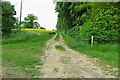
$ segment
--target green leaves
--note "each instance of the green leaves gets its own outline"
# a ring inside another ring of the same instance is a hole
[[[16,21],[16,18],[13,16],[16,15],[16,12],[13,5],[10,4],[10,2],[4,1],[2,1],[2,33],[3,37],[10,34],[11,32],[11,28],[13,28]]]
[[[105,2],[103,3],[99,2],[95,3],[91,2],[90,3],[82,2],[77,3],[73,2],[74,3],[67,2],[69,3],[58,3],[56,6],[59,4],[59,8],[57,7],[60,10],[57,10],[59,16],[58,17],[57,28],[58,30],[61,29],[66,31],[64,32],[71,36],[77,39],[79,38],[82,41],[89,43],[90,39],[90,38],[93,34],[94,38],[94,42],[99,44],[108,43],[117,43],[118,31],[118,18],[119,20],[118,14],[120,13],[118,3],[109,3]],[[79,28],[80,30],[76,29]],[[61,6],[63,7],[60,7]],[[66,14],[68,15],[65,15]]]
[[[29,28],[38,27],[36,28],[40,27],[40,24],[34,20],[38,20],[38,17],[32,14],[28,14],[28,16],[23,19],[26,20],[21,23],[25,26],[24,27]]]
[[[24,18],[25,21],[34,22],[32,21],[39,19],[37,17],[32,14],[28,14],[28,16]]]

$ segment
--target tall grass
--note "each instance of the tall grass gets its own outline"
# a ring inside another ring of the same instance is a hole
[[[57,41],[58,41],[60,36],[57,32],[56,38],[55,36],[54,40]]]
[[[3,39],[2,43],[2,47],[3,51],[2,49],[3,53],[2,51],[3,66],[12,66],[12,68],[17,67],[19,67],[21,70],[26,71],[24,72],[29,75],[26,76],[30,77],[33,77],[37,75],[38,75],[38,70],[35,69],[35,66],[39,64],[40,65],[42,63],[40,57],[42,54],[43,56],[43,48],[45,47],[45,43],[48,39],[52,37],[52,35],[40,33],[39,34],[28,31],[21,31],[14,33],[10,36],[11,37],[7,39]],[[26,70],[26,68],[29,68],[29,70]],[[13,75],[12,77],[14,77]]]
[[[91,46],[91,45],[76,41],[76,40],[69,36],[65,35],[63,35],[65,42],[68,46],[69,47],[79,52],[87,55],[91,57],[98,58],[101,62],[101,63],[110,65],[110,66],[114,67],[118,67],[118,45],[116,44],[110,44],[96,45]]]

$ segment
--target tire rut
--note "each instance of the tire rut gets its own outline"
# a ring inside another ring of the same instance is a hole
[[[63,37],[62,38],[61,34],[58,42],[54,41],[54,39],[56,35],[54,37],[47,41],[45,51],[45,55],[43,57],[43,64],[41,69],[43,74],[41,77],[44,78],[115,78],[115,77],[109,74],[106,74],[104,70],[102,70],[99,64],[100,63],[98,63],[94,60],[93,59],[88,57],[88,56],[81,54],[67,47],[64,42]],[[55,45],[60,45],[64,47],[65,49],[65,51],[56,50],[55,47]]]

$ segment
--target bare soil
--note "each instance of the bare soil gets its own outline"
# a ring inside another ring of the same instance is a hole
[[[66,46],[62,37],[61,35],[58,42],[54,41],[55,35],[54,37],[47,41],[45,50],[45,54],[42,59],[43,60],[43,64],[41,68],[43,75],[40,77],[45,78],[112,78],[116,77],[112,75],[103,69],[103,68],[96,59],[92,58],[89,57],[83,54],[77,52],[71,49]],[[55,45],[60,45],[64,47],[65,49],[65,51],[63,51],[55,49]]]

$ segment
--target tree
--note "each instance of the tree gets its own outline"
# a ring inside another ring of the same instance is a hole
[[[34,22],[34,28],[40,28],[40,24],[38,22]]]
[[[13,28],[16,21],[16,18],[13,16],[16,15],[16,12],[14,8],[14,5],[11,5],[11,3],[7,1],[2,1],[2,36],[5,37],[3,36],[8,36],[11,32],[11,28]]]
[[[40,29],[42,29],[47,30],[43,27],[40,27]]]
[[[72,4],[69,2],[57,2],[55,10],[56,10],[57,13],[58,11],[58,19],[57,26],[56,24],[57,29],[62,30],[66,29],[64,30],[66,30],[72,27],[71,17],[70,14],[70,10],[67,8]]]
[[[38,20],[37,16],[36,16],[32,14],[28,14],[28,16],[23,19],[25,20],[24,23],[25,25],[24,26],[28,28],[34,28],[35,24],[36,25],[38,26],[38,22],[35,22],[35,20]]]
[[[0,6],[0,31],[0,35],[2,35],[2,30],[1,32],[2,28],[2,26],[1,28],[2,24],[2,14],[1,16],[2,12],[2,7]],[[3,36],[0,36],[0,40],[1,38]],[[1,5],[1,1],[0,0],[0,4]]]
[[[89,17],[87,21],[83,23],[85,24],[82,25],[81,32],[81,39],[86,42],[89,42],[91,36],[93,35],[94,37],[94,42],[97,44],[112,43],[117,43],[118,37],[118,26],[119,28],[118,21],[118,17],[119,19],[118,14],[120,13],[117,3],[107,3],[103,2],[105,3],[96,3],[92,4],[91,11],[89,13]]]
[[[58,30],[66,31],[65,32],[66,34],[71,36],[80,41],[87,42],[87,44],[90,40],[90,38],[93,34],[94,38],[94,42],[99,44],[108,43],[116,43],[118,39],[117,40],[118,36],[119,23],[118,21],[120,12],[119,9],[120,6],[118,4],[120,3],[116,2],[112,3],[106,2],[102,3],[98,2],[97,3],[89,2],[91,3],[85,2],[78,2],[80,3],[72,2],[74,3],[67,2],[69,3],[63,2],[58,2],[56,3],[56,7],[55,9],[57,13],[58,11],[58,19],[57,24],[56,26]]]

